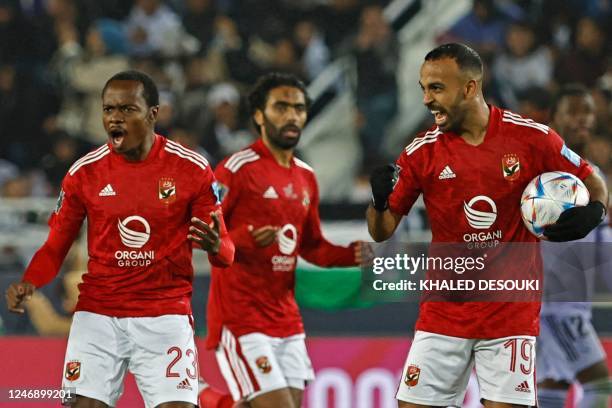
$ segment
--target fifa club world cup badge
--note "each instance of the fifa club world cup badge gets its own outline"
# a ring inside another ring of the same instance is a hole
[[[75,381],[79,379],[80,377],[81,368],[81,364],[80,362],[75,360],[76,361],[70,361],[66,363],[65,372],[65,379],[69,381]]]
[[[267,357],[266,356],[262,356],[256,359],[256,364],[259,370],[264,374],[268,374],[272,369],[271,365]]]
[[[409,387],[415,387],[418,383],[420,375],[420,368],[414,365],[410,365],[407,369],[406,375],[404,380],[405,384]]]
[[[502,159],[502,169],[504,178],[509,181],[513,181],[519,178],[520,172],[520,164],[519,160],[518,155],[514,154],[505,154]]]
[[[161,178],[159,181],[159,199],[165,204],[170,204],[176,200],[176,187],[174,179],[170,178]]]

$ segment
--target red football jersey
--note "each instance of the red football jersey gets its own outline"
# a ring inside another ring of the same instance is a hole
[[[433,243],[466,243],[484,245],[495,242],[534,242],[533,250],[526,256],[508,265],[519,276],[530,278],[538,276],[540,262],[536,239],[527,229],[521,220],[520,203],[523,190],[534,177],[547,171],[565,171],[584,179],[592,172],[592,168],[574,152],[567,148],[557,133],[549,127],[490,105],[489,123],[483,143],[477,146],[468,145],[459,135],[441,131],[436,127],[417,137],[406,148],[397,161],[400,171],[399,179],[389,199],[389,207],[394,213],[406,215],[417,198],[422,193],[431,226]],[[538,319],[540,304],[535,302],[466,302],[462,303],[440,302],[422,302],[416,329],[446,335],[465,338],[497,338],[515,335],[538,335]]]
[[[289,168],[280,166],[260,138],[249,147],[227,158],[217,166],[215,174],[223,192],[222,206],[229,234],[236,247],[235,260],[231,267],[223,268],[213,267],[207,314],[209,332],[207,346],[211,348],[218,344],[222,325],[226,326],[236,337],[253,332],[259,332],[276,337],[284,337],[304,332],[303,323],[294,297],[295,271],[298,254],[313,264],[324,266],[349,266],[355,264],[354,249],[333,245],[322,236],[318,209],[319,199],[317,184],[312,168],[298,158],[293,158]],[[275,243],[263,248],[256,247],[248,228],[256,229],[266,225],[271,225],[280,227]]]
[[[150,152],[144,161],[130,162],[112,150],[109,144],[103,145],[75,162],[64,179],[57,207],[49,222],[51,228],[48,240],[35,255],[24,275],[24,279],[39,287],[49,282],[56,275],[67,252],[86,217],[89,260],[88,269],[79,287],[80,293],[76,310],[92,312],[117,317],[136,317],[172,314],[190,314],[193,272],[192,263],[192,244],[187,238],[192,215],[210,223],[210,212],[220,208],[213,172],[205,159],[200,155],[157,134]],[[208,259],[215,263],[222,265],[231,263],[233,248],[227,237],[220,253]]]

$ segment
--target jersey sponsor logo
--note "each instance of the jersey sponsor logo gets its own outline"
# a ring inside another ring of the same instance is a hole
[[[132,248],[142,248],[147,243],[150,238],[150,231],[151,231],[149,223],[142,217],[134,215],[126,218],[122,221],[118,219],[118,227],[122,243],[126,246]],[[143,226],[145,231],[141,232],[128,228],[128,224],[133,221],[138,222]]]
[[[269,186],[265,191],[263,194],[263,198],[270,199],[278,199],[279,197],[278,193],[276,191],[273,186]]]
[[[296,256],[276,255],[271,258],[272,268],[273,272],[291,272],[295,268],[296,260]]]
[[[467,204],[464,200],[464,212],[469,225],[473,228],[482,230],[491,228],[495,222],[497,217],[497,208],[495,202],[490,198],[483,195],[473,197]],[[502,232],[500,229],[493,231],[466,233],[463,236],[464,241],[468,243],[468,249],[479,248],[496,247],[499,243],[502,237]],[[485,202],[489,208],[489,211],[479,210],[474,208],[478,202]]]
[[[256,359],[255,363],[259,370],[262,374],[267,374],[271,372],[272,368],[272,367],[267,356],[261,356]]]
[[[279,248],[281,253],[285,255],[291,255],[295,251],[297,244],[297,230],[295,226],[291,224],[285,224],[279,231],[277,235],[278,242]]]
[[[118,228],[121,240],[124,245],[130,248],[140,249],[147,243],[150,238],[151,229],[149,223],[142,217],[134,215],[128,217],[123,220],[118,220]],[[118,266],[123,267],[147,266],[151,264],[155,256],[155,251],[151,250],[147,251],[138,251],[134,250],[130,251],[121,250],[117,250],[114,255],[118,262]],[[140,230],[144,229],[144,231],[133,230],[136,223],[141,225]],[[132,222],[132,228],[127,227]]]
[[[421,371],[419,367],[415,365],[412,365],[408,366],[404,380],[404,383],[409,387],[415,387],[418,383],[420,375],[420,371]]]
[[[186,378],[180,382],[177,386],[176,388],[178,389],[191,390],[189,391],[193,390],[193,389],[188,379]]]
[[[54,211],[56,214],[60,214],[59,213],[63,204],[63,202],[65,194],[64,190],[62,189],[59,194],[58,197],[56,204],[56,207]]]
[[[464,200],[464,210],[466,218],[470,226],[476,229],[488,229],[493,225],[497,217],[497,210],[495,202],[490,198],[483,195],[473,197],[467,204]],[[491,211],[483,211],[475,210],[472,206],[481,201],[486,202],[490,207]]]
[[[513,181],[519,178],[520,174],[520,162],[517,154],[505,154],[502,158],[502,170],[504,178],[509,181]]]
[[[444,168],[440,173],[438,179],[442,180],[456,178],[456,175],[448,165],[444,167]]]
[[[99,196],[102,197],[112,196],[116,196],[116,193],[112,187],[111,184],[107,184],[99,193]]]
[[[522,383],[518,385],[515,389],[515,391],[527,393],[531,393],[531,391],[529,385],[527,381],[523,381]]]
[[[564,144],[562,148],[560,154],[564,157],[574,165],[574,166],[579,167],[580,165],[580,156]]]
[[[72,360],[68,362],[67,361],[65,368],[65,379],[69,381],[75,381],[79,379],[80,378],[81,368],[81,362],[77,360]]]
[[[159,192],[158,196],[162,203],[166,204],[170,204],[176,200],[176,184],[173,178],[166,177],[159,179]]]

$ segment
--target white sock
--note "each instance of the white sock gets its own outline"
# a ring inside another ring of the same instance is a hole
[[[609,379],[601,379],[582,384],[583,390],[583,397],[579,404],[580,408],[609,408],[609,398],[612,391],[612,385]]]
[[[543,388],[538,388],[538,404],[540,408],[564,408],[568,392],[568,390]]]

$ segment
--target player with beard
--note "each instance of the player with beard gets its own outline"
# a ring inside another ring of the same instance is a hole
[[[87,218],[88,268],[79,287],[80,292],[69,335],[64,366],[63,387],[73,389],[77,396],[70,404],[74,407],[100,408],[115,406],[123,391],[123,379],[127,370],[133,373],[146,406],[160,408],[188,408],[197,406],[197,361],[191,313],[192,272],[192,246],[206,250],[211,263],[219,267],[231,265],[235,248],[227,235],[220,212],[218,193],[211,168],[202,156],[154,133],[159,106],[158,90],[151,78],[137,70],[117,73],[108,80],[102,92],[102,118],[109,142],[74,162],[64,179],[57,207],[49,220],[50,230],[47,240],[30,262],[21,282],[10,285],[6,293],[7,306],[12,312],[24,313],[23,305],[36,289],[48,283],[55,277],[83,222]]]
[[[245,400],[253,408],[266,407],[291,408],[300,406],[304,388],[315,376],[306,350],[304,328],[294,293],[296,264],[298,255],[320,267],[360,265],[363,243],[355,242],[346,247],[331,244],[322,236],[318,209],[319,194],[313,169],[293,155],[306,121],[309,103],[304,84],[292,75],[273,73],[259,78],[249,97],[252,118],[260,137],[255,143],[223,160],[214,172],[222,187],[222,206],[230,235],[236,246],[235,263],[229,268],[213,267],[208,310],[208,330],[207,347],[216,349],[217,360],[234,400]],[[201,405],[208,408],[215,405],[201,400]]]
[[[461,44],[452,43],[439,46],[428,53],[421,67],[419,83],[423,93],[423,103],[434,115],[435,125],[408,145],[397,161],[397,167],[390,165],[376,169],[371,176],[373,201],[367,212],[368,228],[375,241],[383,241],[391,237],[403,216],[407,214],[418,196],[422,193],[432,232],[432,244],[458,243],[453,248],[465,248],[462,254],[482,257],[482,250],[466,253],[471,248],[494,248],[506,242],[534,243],[521,246],[521,254],[510,262],[497,251],[487,251],[486,270],[465,273],[462,278],[478,280],[483,273],[500,272],[517,279],[534,279],[540,276],[540,259],[536,237],[528,232],[521,219],[520,202],[525,186],[536,176],[549,171],[566,171],[581,178],[589,190],[591,202],[587,205],[566,210],[555,224],[546,227],[544,233],[550,241],[566,241],[582,238],[598,225],[605,215],[608,194],[604,182],[585,161],[567,147],[555,131],[546,126],[486,103],[482,91],[483,67],[480,56],[473,49]],[[465,293],[460,302],[422,300],[414,336],[397,394],[400,408],[431,406],[462,406],[469,377],[475,366],[482,400],[486,408],[536,405],[534,358],[540,305],[538,301],[469,301],[471,293]],[[449,279],[456,275],[452,270]]]
[[[611,274],[612,254],[610,250],[612,235],[611,227],[604,222],[575,244],[562,244],[542,242],[542,252],[544,268],[544,300],[541,313],[541,330],[537,348],[538,398],[540,408],[561,408],[565,406],[569,388],[572,383],[579,382],[583,389],[583,396],[579,404],[583,408],[607,408],[612,387],[606,362],[606,355],[591,321],[592,313],[591,301],[594,292],[598,273]],[[552,124],[573,151],[582,153],[591,139],[596,126],[595,105],[593,98],[584,86],[572,84],[563,87],[556,97],[552,107]]]

